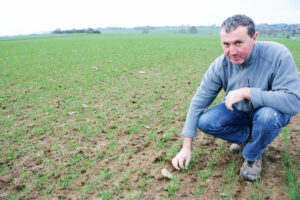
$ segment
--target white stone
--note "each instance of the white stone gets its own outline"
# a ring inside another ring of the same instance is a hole
[[[161,171],[161,172],[163,176],[164,177],[168,179],[172,179],[173,177],[173,176],[167,169],[163,168]]]

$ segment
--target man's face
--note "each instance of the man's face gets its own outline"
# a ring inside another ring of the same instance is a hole
[[[220,35],[223,48],[225,54],[233,64],[239,65],[243,63],[250,55],[254,46],[256,43],[257,34],[256,32],[252,38],[248,35],[248,32],[247,27],[243,26],[239,26],[238,28],[228,33],[227,33],[223,27],[221,30]]]

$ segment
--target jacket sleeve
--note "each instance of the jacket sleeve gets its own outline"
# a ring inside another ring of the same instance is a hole
[[[250,94],[252,103],[255,109],[266,106],[274,108],[283,113],[293,116],[299,112],[300,108],[300,82],[296,66],[291,53],[287,50],[281,57],[278,61],[277,65],[278,67],[275,72],[272,84],[272,88],[268,91],[264,91],[259,88],[250,88]]]
[[[192,99],[188,112],[182,134],[184,136],[192,138],[196,136],[197,134],[197,124],[200,116],[203,112],[203,111],[209,107],[218,94],[222,87],[222,82],[219,76],[218,75],[217,65],[218,65],[216,61],[211,64],[209,68],[205,74],[201,83],[199,87],[198,88],[196,93]]]

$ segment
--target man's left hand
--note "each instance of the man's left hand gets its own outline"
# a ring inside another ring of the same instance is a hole
[[[234,111],[233,110],[232,105],[237,103],[245,99],[251,100],[250,93],[250,88],[246,87],[245,88],[241,88],[236,90],[230,91],[226,97],[225,104],[228,110]]]

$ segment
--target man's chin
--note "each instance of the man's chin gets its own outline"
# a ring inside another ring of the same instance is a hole
[[[233,64],[238,65],[240,65],[245,61],[241,60],[230,60]]]

